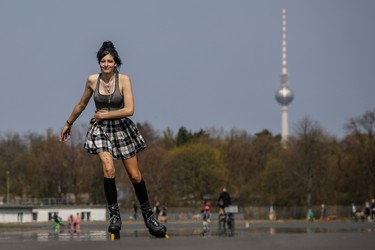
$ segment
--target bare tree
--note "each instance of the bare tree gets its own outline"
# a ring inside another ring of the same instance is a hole
[[[366,184],[367,195],[371,197],[375,196],[375,139],[374,135],[375,129],[375,108],[374,110],[365,112],[362,116],[348,119],[350,120],[345,124],[345,128],[349,135],[347,137],[353,137],[351,147],[346,148],[348,154],[352,155],[352,159],[354,159],[352,163],[364,171],[365,175],[363,178],[362,182]]]
[[[292,166],[292,172],[296,178],[296,181],[301,190],[305,193],[305,203],[308,208],[312,206],[313,193],[323,185],[326,177],[327,163],[330,153],[327,146],[328,137],[322,128],[317,122],[313,121],[308,117],[304,117],[297,125],[295,131],[295,138],[290,141],[291,146],[289,150],[293,150],[295,152]]]

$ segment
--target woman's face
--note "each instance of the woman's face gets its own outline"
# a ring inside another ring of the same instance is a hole
[[[107,55],[103,57],[100,61],[100,66],[102,73],[109,74],[113,73],[115,69],[115,64],[116,64],[114,59],[112,55],[111,54],[107,54]]]

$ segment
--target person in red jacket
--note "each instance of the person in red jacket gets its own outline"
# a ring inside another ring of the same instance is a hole
[[[209,231],[209,227],[211,212],[211,206],[208,202],[207,200],[204,200],[201,211],[202,215],[203,223],[203,235],[206,235]]]

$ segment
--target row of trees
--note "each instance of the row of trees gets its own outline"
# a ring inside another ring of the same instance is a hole
[[[284,206],[301,205],[309,206],[320,203],[345,205],[353,202],[362,203],[375,195],[375,110],[367,112],[361,116],[349,119],[345,126],[347,134],[345,138],[339,139],[329,134],[316,122],[307,117],[296,124],[293,134],[284,147],[280,143],[280,137],[265,130],[253,135],[243,130],[233,129],[227,132],[214,128],[192,132],[181,126],[176,135],[169,127],[161,134],[154,130],[149,123],[137,124],[150,147],[139,155],[139,163],[149,190],[150,197],[170,206],[195,203],[199,203],[203,198],[216,199],[223,186],[227,188],[238,203],[242,205],[266,205],[271,203]],[[74,202],[105,203],[102,185],[103,175],[98,158],[85,152],[82,148],[86,126],[74,126],[72,140],[68,143],[59,143],[57,134],[50,130],[44,136],[33,133],[21,136],[15,132],[2,135],[0,142],[0,195],[3,199],[57,197],[65,198],[74,197]],[[129,203],[135,199],[132,186],[120,162],[116,162],[116,180],[118,184],[120,199]]]

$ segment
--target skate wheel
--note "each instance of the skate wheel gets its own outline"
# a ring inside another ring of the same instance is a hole
[[[120,233],[118,232],[112,232],[111,235],[111,240],[115,240],[120,239]]]
[[[167,240],[169,237],[169,236],[166,232],[165,237]]]

